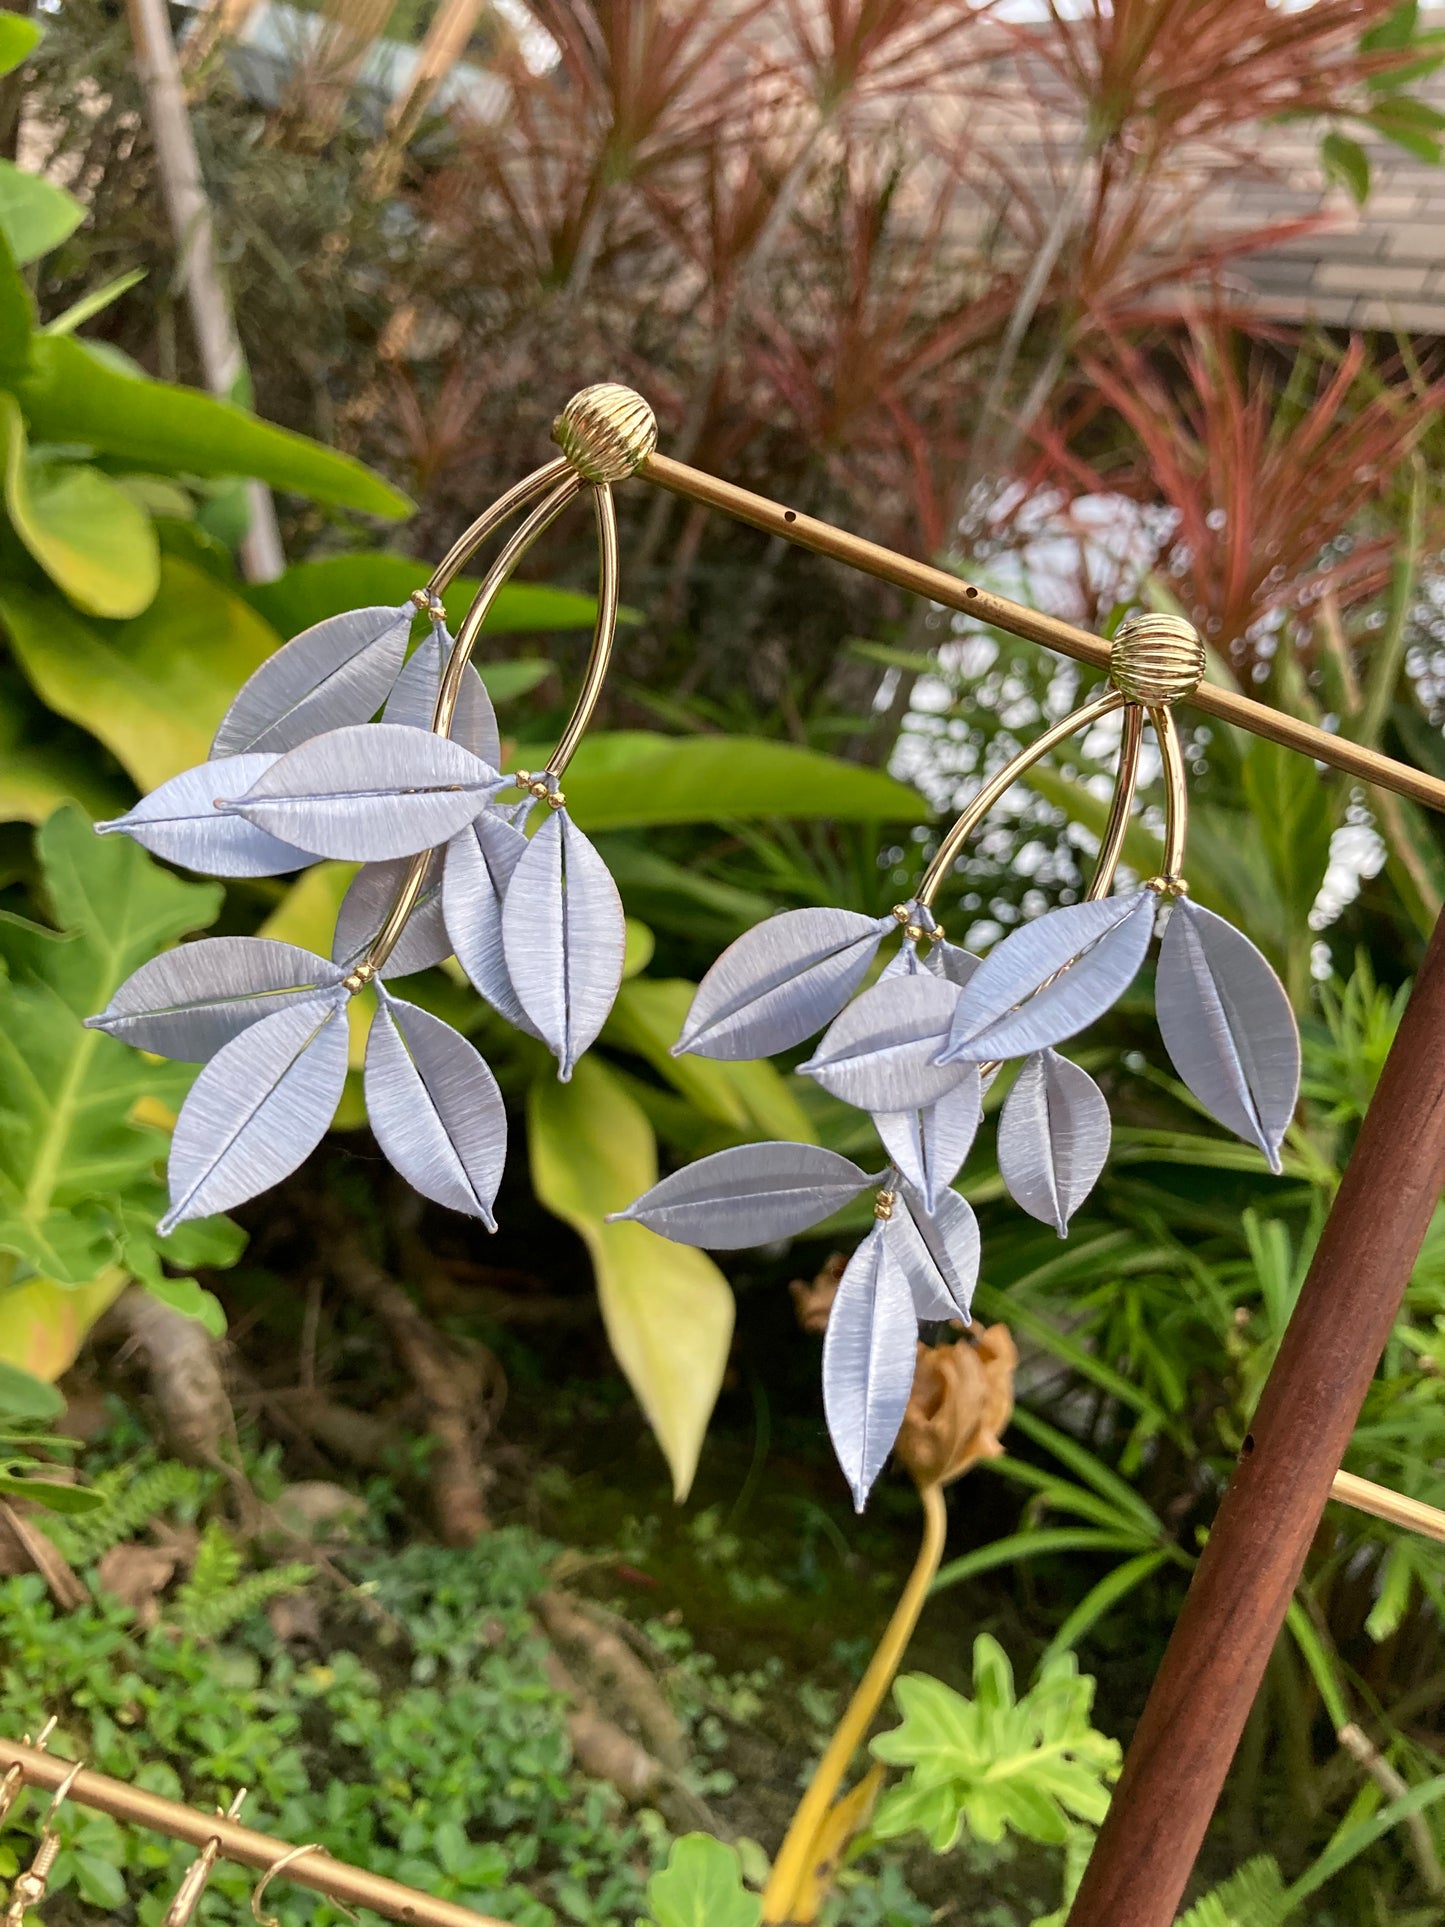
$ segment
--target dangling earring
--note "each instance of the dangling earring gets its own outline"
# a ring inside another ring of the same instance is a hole
[[[57,1788],[47,1812],[39,1843],[30,1866],[16,1878],[4,1917],[3,1927],[23,1927],[26,1913],[40,1903],[47,1891],[50,1874],[61,1849],[60,1840],[54,1824],[56,1814],[83,1768],[83,1762],[76,1762]]]
[[[187,1871],[164,1918],[163,1927],[186,1927],[210,1878],[219,1855],[221,1843],[217,1835],[206,1842],[199,1855]],[[236,1794],[227,1810],[216,1809],[218,1816],[228,1820],[236,1820],[248,1791],[242,1787]]]
[[[0,1827],[3,1825],[25,1785],[24,1767],[17,1763],[10,1767],[0,1779]],[[45,1724],[33,1743],[28,1734],[22,1736],[22,1744],[43,1752],[58,1724],[58,1717],[52,1716]]]

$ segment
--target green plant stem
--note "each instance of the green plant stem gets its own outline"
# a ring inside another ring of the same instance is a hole
[[[810,1869],[814,1843],[853,1756],[889,1690],[941,1562],[946,1533],[946,1508],[940,1486],[933,1484],[919,1487],[924,1515],[924,1531],[918,1559],[863,1678],[848,1705],[797,1808],[763,1893],[762,1923],[769,1927],[788,1921],[799,1890]]]

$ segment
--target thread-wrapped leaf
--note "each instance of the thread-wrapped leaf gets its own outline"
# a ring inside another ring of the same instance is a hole
[[[410,866],[410,857],[364,865],[356,874],[340,905],[332,945],[334,961],[349,967],[358,962],[379,932]],[[385,979],[407,976],[436,965],[452,953],[442,909],[443,852],[434,852],[418,899],[389,958],[382,965],[377,975]]]
[[[275,837],[243,817],[217,807],[217,800],[248,790],[277,760],[276,754],[261,753],[219,758],[181,773],[163,783],[119,818],[95,824],[97,834],[123,833],[164,860],[201,873],[223,877],[254,877],[283,874],[309,866],[316,859],[312,853]]]
[[[924,972],[880,981],[849,1004],[826,1031],[812,1058],[798,1068],[833,1095],[850,1104],[875,1112],[892,1112],[934,1103],[961,1082],[968,1067],[960,1064],[940,1065],[937,1059],[947,1037],[960,992],[958,987]]]
[[[434,624],[431,632],[407,660],[387,700],[382,721],[430,730],[443,672],[453,639],[443,625]],[[463,671],[448,736],[492,767],[501,767],[499,730],[491,699],[475,667],[468,663]]]
[[[369,862],[407,856],[445,842],[485,807],[493,794],[510,782],[456,743],[405,725],[384,724],[340,727],[280,756],[246,791],[223,805],[273,834],[324,856]]]
[[[772,1141],[729,1148],[699,1160],[666,1177],[608,1221],[634,1220],[672,1241],[712,1249],[737,1249],[795,1236],[830,1217],[866,1189],[881,1183],[881,1174],[870,1175],[847,1158],[813,1144]]]
[[[1151,937],[1157,897],[1145,889],[1130,896],[1084,901],[1046,914],[1020,927],[988,954],[961,990],[943,1061],[994,1061],[1029,1054],[1076,1033],[1108,1010],[1126,990],[1141,966]]]
[[[906,1220],[894,1242],[899,1252],[907,1252],[911,1244],[910,1231],[921,1249],[910,1256],[906,1265],[920,1303],[926,1295],[936,1306],[946,1303],[951,1309],[919,1315],[944,1316],[970,1321],[972,1300],[977,1285],[981,1254],[980,1230],[973,1209],[961,1195],[952,1189],[945,1190],[929,1210],[921,1194],[906,1182],[900,1186],[892,1222]]]
[[[974,1140],[981,1117],[982,1092],[977,1066],[960,1066],[966,1073],[954,1086],[930,1104],[901,1111],[874,1113],[874,1124],[886,1151],[899,1171],[919,1192],[931,1211],[961,1169]]]
[[[594,1041],[611,1010],[622,976],[626,943],[624,912],[615,882],[593,846],[562,807],[553,811],[527,845],[511,874],[501,912],[505,965],[520,1006],[557,1058],[561,1080],[568,1081],[577,1060]]]
[[[183,1221],[224,1211],[269,1188],[298,1167],[323,1136],[334,1115],[345,1083],[348,1042],[345,992],[338,989],[297,1003],[249,1026],[211,1058],[194,1082],[175,1124],[168,1169],[171,1205],[157,1228],[165,1236]]]
[[[349,724],[363,724],[381,708],[402,667],[416,609],[410,601],[398,607],[367,607],[331,617],[300,633],[261,664],[246,681],[225,714],[212,742],[213,758],[255,751],[285,752],[319,734]]]
[[[508,972],[502,930],[502,907],[511,877],[528,846],[527,836],[501,809],[491,809],[480,814],[449,841],[444,855],[443,911],[452,948],[471,983],[504,1019],[530,1034],[539,1035],[520,1003]]]
[[[1180,897],[1171,907],[1156,979],[1156,1006],[1161,1035],[1177,1072],[1202,1105],[1226,1127],[1261,1150],[1276,1173],[1280,1170],[1279,1150],[1297,1101],[1300,1072],[1300,1042],[1294,1015],[1284,988],[1265,958],[1243,934],[1220,917]]]
[[[1108,1104],[1094,1080],[1079,1066],[1048,1048],[1027,1058],[1003,1106],[998,1133],[998,1160],[1001,1175],[1012,1197],[1024,1209],[1066,1237],[1069,1220],[1091,1191],[1107,1158],[1112,1135]]]
[[[917,1352],[917,1318],[908,1279],[894,1257],[886,1223],[879,1222],[860,1245],[845,1270],[829,1315],[823,1351],[823,1394],[829,1432],[859,1513],[898,1435],[913,1384]]]
[[[492,1209],[504,1166],[507,1137],[506,1112],[493,1075],[475,1047],[442,1020],[381,990],[367,1046],[364,1085],[369,1121],[383,1153],[413,1188],[439,1204],[482,1220],[490,1231],[496,1229]]]
[[[808,908],[781,913],[748,930],[723,952],[703,978],[674,1050],[731,1061],[767,1057],[797,1045],[834,1019],[861,983],[884,936],[896,927],[892,918],[871,918],[836,908]]]
[[[340,984],[341,968],[293,944],[258,937],[224,936],[188,942],[148,961],[119,987],[102,1013],[85,1019],[87,1025],[154,1054],[181,1061],[206,1062],[247,1028],[287,1006],[310,1001]]]

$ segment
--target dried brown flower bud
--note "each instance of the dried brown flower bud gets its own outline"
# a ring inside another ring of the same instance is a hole
[[[1002,1323],[989,1327],[976,1327],[959,1343],[932,1347],[920,1344],[913,1388],[895,1450],[920,1487],[956,1480],[981,1459],[1002,1455],[1001,1436],[1013,1412],[1013,1380],[1018,1354],[1008,1328]]]
[[[820,1336],[825,1332],[831,1310],[848,1259],[845,1254],[833,1253],[811,1282],[798,1279],[791,1282],[789,1287],[799,1327],[809,1335]]]

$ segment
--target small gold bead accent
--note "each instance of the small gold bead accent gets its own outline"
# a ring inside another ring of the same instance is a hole
[[[532,780],[528,786],[531,795],[539,800],[545,799],[549,793],[549,785],[543,780],[539,778]]]
[[[902,926],[906,926],[912,921],[912,913],[910,907],[905,904],[896,904],[891,908],[891,913],[895,920]]]
[[[516,787],[524,790],[529,788],[531,781],[531,773],[525,770],[518,770],[513,779]]]
[[[874,1211],[875,1219],[882,1221],[891,1220],[896,1199],[896,1193],[886,1190],[878,1192],[875,1202]]]
[[[1155,704],[1171,704],[1190,695],[1202,680],[1205,669],[1205,647],[1196,629],[1183,618],[1167,614],[1148,613],[1129,617],[1122,625],[1112,643],[1109,675],[1113,686],[1132,701]]]
[[[365,960],[342,979],[342,986],[351,995],[355,995],[365,988],[375,974],[375,966]]]
[[[586,480],[593,483],[616,483],[635,473],[657,444],[657,423],[651,407],[634,390],[617,383],[605,383],[588,387],[571,398],[553,424],[552,436],[570,465]]]
[[[930,934],[922,926],[916,923],[909,923],[904,926],[904,935],[907,940],[916,943],[924,940]]]
[[[410,599],[420,610],[429,610],[433,605],[433,599],[424,587],[411,592]]]
[[[1146,880],[1143,887],[1162,896],[1176,897],[1189,894],[1189,884],[1181,877],[1171,877],[1160,874]]]
[[[547,792],[545,799],[549,806],[556,810],[565,807],[566,799],[564,793],[559,789]]]

